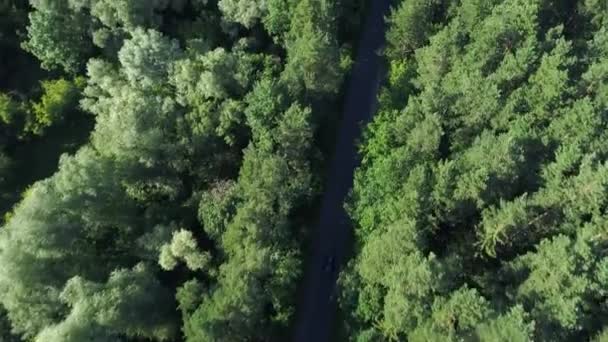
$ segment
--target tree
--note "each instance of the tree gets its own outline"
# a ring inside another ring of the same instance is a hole
[[[388,46],[386,55],[395,60],[408,57],[418,48],[422,47],[426,42],[428,37],[432,34],[433,28],[433,18],[434,14],[437,10],[438,5],[437,1],[414,0],[416,1],[403,1],[398,8],[392,12],[389,20],[390,30],[386,33]]]
[[[64,314],[64,306],[60,299],[61,290],[70,277],[80,275],[90,279],[97,279],[105,272],[109,272],[120,259],[113,259],[110,254],[120,256],[125,243],[130,239],[128,227],[133,226],[132,215],[135,206],[128,202],[120,188],[121,171],[112,161],[101,159],[92,149],[85,149],[73,157],[62,159],[59,172],[51,179],[38,183],[28,190],[21,204],[16,208],[2,231],[0,259],[4,267],[0,277],[0,286],[5,290],[0,298],[16,331],[27,337],[33,337],[46,326],[54,324]],[[98,255],[96,249],[101,246],[114,251],[104,256]],[[114,239],[107,242],[107,235],[123,231],[126,235],[116,234]]]
[[[131,0],[120,0],[116,1],[102,0],[96,0],[91,2],[85,7],[90,7],[90,11],[93,16],[99,19],[102,24],[111,29],[123,27],[130,32],[134,32],[138,27],[151,28],[155,28],[162,24],[162,15],[158,14],[174,3],[179,3],[183,1],[152,0],[153,1]],[[84,7],[83,3],[78,5]],[[75,3],[77,1],[71,0]]]
[[[105,284],[96,283],[77,277],[71,278],[66,284],[60,295],[61,300],[65,302],[71,309],[67,318],[62,322],[56,325],[47,327],[36,336],[36,341],[82,341],[83,339],[97,341],[109,341],[124,336],[135,338],[147,338],[159,340],[167,340],[175,336],[175,323],[169,319],[172,308],[172,300],[171,295],[155,278],[151,276],[152,272],[143,264],[138,264],[132,269],[120,269],[113,271]]]
[[[303,0],[295,7],[294,14],[286,41],[288,59],[283,76],[293,89],[303,88],[314,93],[336,93],[342,81],[343,73],[340,67],[340,50],[337,42],[335,28],[333,24],[332,12],[329,4],[307,0]]]
[[[64,120],[64,118],[77,109],[80,98],[82,84],[84,80],[79,78],[73,82],[63,79],[43,81],[41,84],[43,92],[39,102],[34,103],[30,112],[33,116],[26,119],[24,130],[29,133],[41,135],[45,129]]]
[[[131,33],[131,39],[127,40],[118,55],[125,76],[132,86],[140,86],[146,88],[153,87],[163,83],[168,78],[170,63],[180,58],[180,50],[177,41],[163,37],[162,34],[154,30],[145,30],[138,28]]]
[[[18,119],[19,111],[20,107],[17,101],[15,101],[9,94],[0,93],[0,123],[4,125],[9,125],[14,123]]]
[[[45,68],[49,69],[60,68],[70,73],[76,73],[80,71],[93,52],[93,47],[89,37],[90,22],[85,13],[71,11],[66,0],[54,1],[45,1],[31,2],[36,10],[30,13],[30,24],[28,28],[28,40],[23,44],[23,48],[37,57]]]
[[[521,306],[515,306],[507,313],[488,321],[477,327],[476,332],[477,338],[482,341],[495,341],[500,342],[504,341],[523,342],[528,342],[533,340],[534,323],[529,321],[529,316]]]
[[[244,104],[241,100],[258,76],[258,71],[264,60],[261,55],[251,54],[240,51],[229,52],[222,48],[218,48],[211,51],[207,51],[179,61],[175,64],[171,82],[176,88],[177,101],[190,110],[186,117],[191,123],[194,134],[201,136],[220,136],[229,144],[233,145],[240,140],[237,136],[246,135],[243,131],[244,121],[243,116]]]
[[[231,21],[237,22],[248,28],[250,28],[260,20],[264,15],[266,11],[266,3],[262,0],[249,1],[245,0],[220,0],[217,5],[223,13],[225,17]]]
[[[298,3],[293,0],[268,0],[266,3],[267,12],[262,21],[267,31],[274,36],[276,40],[282,41],[290,26],[292,17],[289,15]]]
[[[137,161],[150,166],[174,161],[178,167],[180,156],[180,146],[169,138],[175,130],[178,109],[174,100],[169,96],[163,94],[161,89],[154,89],[163,83],[152,83],[155,78],[168,77],[168,71],[151,69],[150,73],[142,74],[137,72],[137,66],[127,63],[127,67],[117,70],[109,63],[99,60],[91,60],[88,66],[89,74],[88,84],[84,91],[86,97],[83,102],[83,108],[97,115],[96,129],[92,136],[92,142],[101,153],[128,160]],[[168,61],[158,60],[158,67],[168,67]],[[141,82],[148,87],[137,87]],[[149,66],[141,65],[144,69]]]
[[[164,270],[173,270],[177,265],[180,259],[185,262],[189,269],[194,270],[199,270],[207,266],[211,258],[210,254],[207,252],[201,252],[198,250],[197,243],[190,231],[185,230],[181,230],[173,233],[173,237],[170,244],[165,244],[161,249],[159,263]]]
[[[239,199],[235,182],[231,181],[217,182],[211,189],[202,195],[199,205],[199,211],[198,213],[199,219],[209,237],[215,240],[219,240],[225,231],[226,226],[232,219],[238,203]]]

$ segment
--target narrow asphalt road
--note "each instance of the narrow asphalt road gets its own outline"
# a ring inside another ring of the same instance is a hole
[[[352,234],[348,218],[343,206],[346,197],[353,184],[354,170],[358,164],[357,143],[361,135],[361,127],[371,120],[375,108],[377,95],[380,86],[382,61],[378,53],[385,41],[385,17],[389,12],[391,0],[369,0],[369,4],[355,65],[352,70],[347,88],[342,119],[339,129],[332,161],[330,165],[324,196],[322,200],[319,221],[313,236],[311,253],[306,269],[303,294],[299,303],[296,321],[294,342],[329,342],[333,329],[336,309],[336,282],[339,271],[345,260]]]

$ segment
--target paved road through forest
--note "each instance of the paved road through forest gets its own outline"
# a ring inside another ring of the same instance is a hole
[[[345,259],[352,233],[343,205],[345,198],[353,183],[353,175],[358,162],[356,143],[360,137],[362,124],[369,122],[373,114],[381,78],[381,58],[377,53],[384,44],[385,28],[384,16],[388,15],[391,0],[369,0],[369,3],[355,64],[352,70],[346,90],[343,117],[338,129],[338,134],[321,205],[320,216],[316,230],[313,236],[311,251],[306,269],[303,294],[299,303],[294,342],[328,342],[332,332],[336,310],[335,291],[338,272]]]

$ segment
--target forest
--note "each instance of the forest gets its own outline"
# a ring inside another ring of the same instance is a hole
[[[361,162],[347,207],[355,225],[354,255],[340,279],[342,309],[345,314],[345,332],[354,341],[608,341],[608,28],[608,2],[599,0],[404,0],[395,6],[388,20],[386,55],[388,71],[386,82],[379,96],[379,109],[360,146]]]
[[[0,342],[258,342],[291,340],[307,259],[338,131],[349,76],[356,59],[368,0],[0,0]],[[353,187],[344,206],[350,218],[354,237],[348,263],[338,266],[336,341],[470,342],[584,341],[608,342],[608,2],[604,0],[393,0],[381,56],[386,69],[373,120],[363,129]]]
[[[350,67],[363,3],[359,0],[0,0],[0,255],[0,341],[70,342],[100,341],[262,341],[283,339],[293,319],[296,287],[302,272],[302,249],[311,225],[333,128],[338,120],[342,83]]]

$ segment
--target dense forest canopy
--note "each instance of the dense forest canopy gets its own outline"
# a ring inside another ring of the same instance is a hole
[[[301,275],[302,247],[311,218],[308,212],[319,191],[327,131],[322,130],[335,122],[341,84],[349,66],[363,1],[355,0],[327,1],[307,0],[1,0],[0,7],[0,208],[4,215],[0,238],[0,339],[36,341],[261,341],[283,336],[293,316],[296,284]]]
[[[348,317],[348,333],[355,341],[608,341],[608,230],[608,2],[591,0],[570,1],[552,0],[403,0],[391,13],[386,54],[390,68],[387,83],[380,97],[380,108],[373,123],[368,127],[361,149],[362,164],[357,173],[349,209],[356,224],[356,255],[341,277],[342,307]]]
[[[365,8],[365,0],[0,0],[0,341],[67,342],[98,341],[281,341],[289,338],[310,227],[314,226],[326,162],[336,131],[343,85],[351,66]],[[352,258],[341,273],[338,286],[344,329],[336,333],[352,341],[608,341],[608,12],[608,3],[602,0],[394,0],[383,53],[388,72],[373,122],[367,126],[360,147],[361,161],[347,205],[356,232]]]

